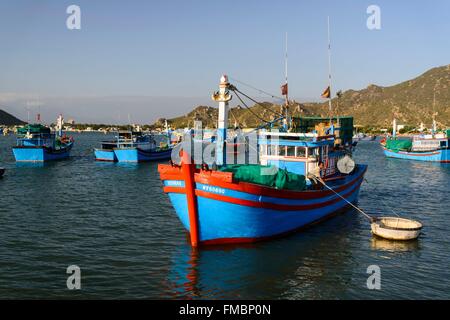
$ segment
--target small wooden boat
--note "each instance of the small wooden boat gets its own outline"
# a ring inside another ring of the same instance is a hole
[[[391,240],[409,240],[416,239],[420,234],[422,227],[423,227],[421,223],[413,220],[396,217],[378,217],[371,225],[372,233],[380,237]]]

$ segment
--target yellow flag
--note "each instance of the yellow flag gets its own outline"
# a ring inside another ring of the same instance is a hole
[[[329,98],[331,97],[331,93],[330,86],[328,86],[322,94],[321,97],[324,98]]]

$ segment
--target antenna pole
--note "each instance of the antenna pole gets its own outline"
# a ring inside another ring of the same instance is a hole
[[[291,124],[289,113],[289,107],[288,86],[288,34],[286,31],[285,38],[285,83],[284,88],[285,92],[285,129],[289,131]]]
[[[331,46],[330,27],[330,18],[329,15],[327,20],[328,30],[328,62],[329,84],[330,92],[328,101],[329,103],[330,124],[330,125],[332,129],[332,134],[334,134],[333,122],[332,113],[332,85],[331,66]]]
[[[288,34],[286,31],[285,40],[285,80],[286,86],[288,83]],[[285,98],[286,106],[288,106],[288,92],[287,90]]]
[[[433,107],[433,111],[432,120],[433,120],[432,127],[432,134],[433,138],[435,137],[436,129],[436,122],[435,118],[436,114],[435,110],[436,98],[436,92],[434,87]]]

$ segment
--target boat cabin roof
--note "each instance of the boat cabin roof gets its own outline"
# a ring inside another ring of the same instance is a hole
[[[262,145],[272,145],[293,146],[310,147],[310,148],[326,146],[333,146],[335,142],[335,138],[333,135],[323,136],[319,136],[315,133],[296,133],[274,132],[261,132],[257,142]]]

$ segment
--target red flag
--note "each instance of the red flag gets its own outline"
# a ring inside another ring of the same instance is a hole
[[[285,84],[281,86],[281,94],[283,95],[287,95],[288,93],[288,85],[286,82]]]

